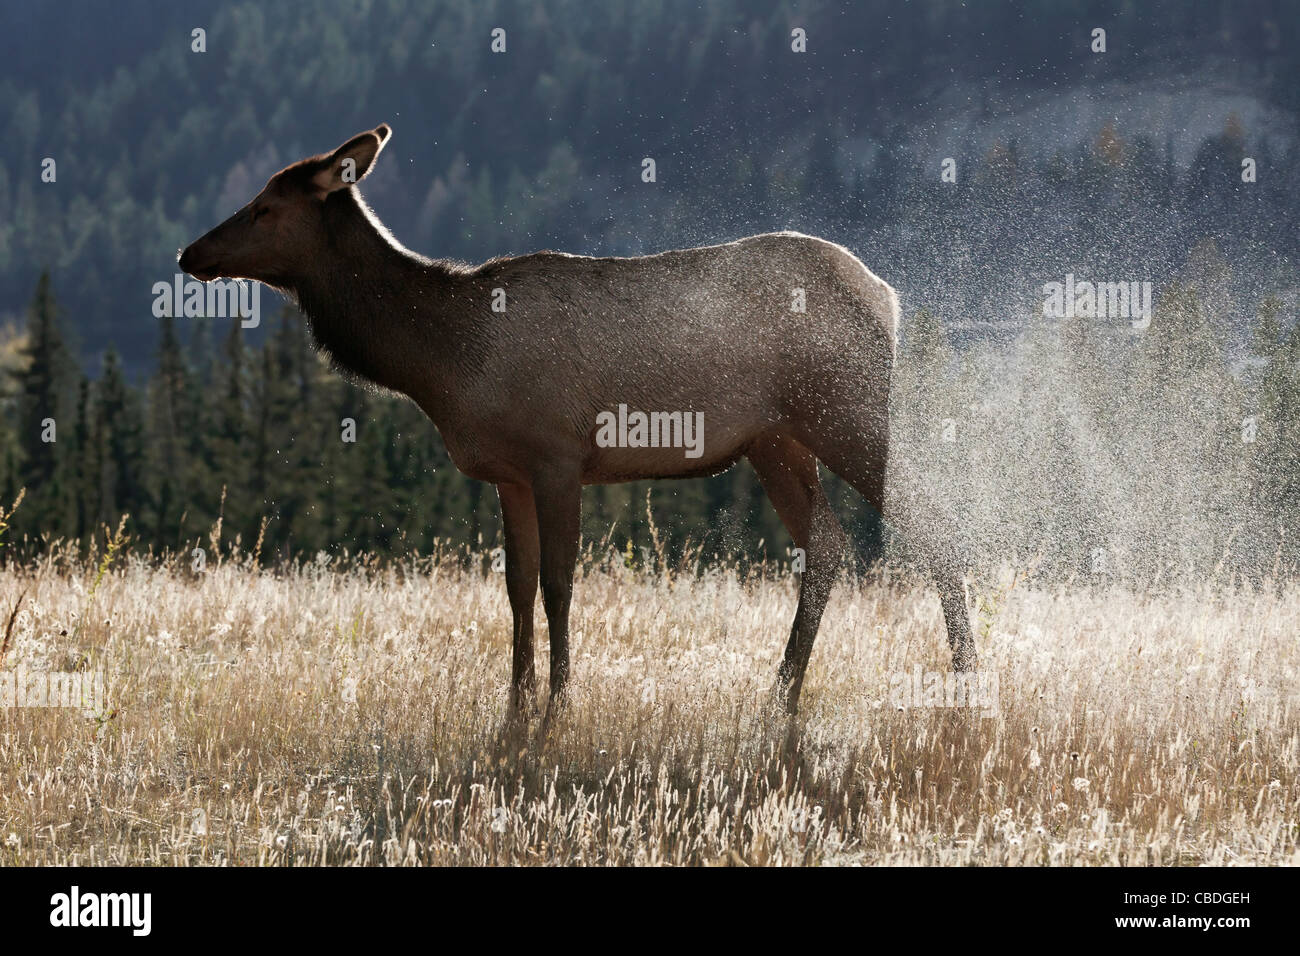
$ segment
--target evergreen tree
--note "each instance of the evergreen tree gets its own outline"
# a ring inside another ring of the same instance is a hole
[[[18,442],[21,459],[18,482],[28,490],[28,500],[20,520],[24,528],[57,536],[74,532],[66,483],[66,463],[59,453],[60,430],[65,442],[72,440],[72,421],[64,416],[70,410],[67,391],[71,368],[61,331],[49,273],[41,273],[28,313],[28,342],[23,354],[23,365],[17,374],[18,410]]]
[[[77,398],[75,447],[77,460],[75,488],[76,514],[75,535],[84,541],[94,534],[99,507],[99,481],[102,465],[95,436],[94,410],[92,400],[92,386],[88,377],[82,373],[79,379]]]
[[[182,428],[189,387],[187,370],[172,316],[161,318],[157,373],[148,388],[148,443],[146,455],[152,520],[149,526],[155,541],[177,543],[173,537],[178,533],[180,517],[184,510],[185,482],[188,476],[187,444]]]
[[[217,381],[219,390],[212,428],[209,468],[213,476],[212,485],[204,490],[208,506],[214,514],[221,508],[224,538],[229,541],[245,527],[247,517],[254,510],[249,500],[252,445],[252,426],[249,416],[249,389],[246,353],[240,322],[232,321],[223,348],[225,366]],[[224,533],[227,526],[236,530],[232,533]]]
[[[102,463],[100,504],[97,524],[115,527],[123,514],[132,515],[143,533],[148,527],[139,519],[145,509],[148,494],[142,484],[143,426],[138,394],[128,386],[117,352],[111,348],[104,355],[95,426],[99,434],[98,451]]]
[[[1257,518],[1257,555],[1259,566],[1267,571],[1280,556],[1292,573],[1300,563],[1300,541],[1294,531],[1295,519],[1300,513],[1300,324],[1295,324],[1284,334],[1279,319],[1282,304],[1274,298],[1262,303],[1254,337],[1253,352],[1265,362],[1259,390],[1258,411],[1254,417],[1254,444],[1250,473],[1252,512]]]

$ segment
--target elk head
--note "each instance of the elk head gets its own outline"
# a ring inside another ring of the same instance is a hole
[[[239,211],[188,246],[179,256],[179,268],[197,279],[238,278],[260,281],[277,288],[291,288],[295,279],[318,269],[330,242],[326,225],[327,203],[338,193],[348,192],[369,173],[392,130],[384,123],[372,130],[358,134],[333,151],[299,161],[274,175],[257,195]]]

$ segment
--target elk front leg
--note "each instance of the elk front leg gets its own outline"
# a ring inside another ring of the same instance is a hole
[[[506,564],[506,585],[513,616],[513,656],[510,707],[513,716],[520,718],[533,702],[536,686],[534,663],[534,607],[538,585],[540,556],[536,506],[531,489],[521,484],[498,484],[497,489],[502,511]]]
[[[576,471],[549,475],[535,480],[533,487],[540,542],[540,572],[543,601],[548,623],[550,651],[550,696],[547,715],[548,719],[562,701],[569,675],[568,620],[572,594],[574,571],[579,547],[581,484]]]

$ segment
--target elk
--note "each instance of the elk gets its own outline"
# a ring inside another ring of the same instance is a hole
[[[473,267],[414,254],[395,240],[357,193],[392,132],[384,124],[282,170],[242,209],[187,247],[179,256],[180,268],[202,282],[221,277],[257,280],[289,296],[305,315],[315,342],[341,371],[411,398],[435,424],[455,465],[468,477],[496,484],[503,519],[506,587],[513,614],[512,712],[520,712],[535,694],[533,614],[539,580],[549,629],[550,679],[547,718],[563,700],[570,671],[568,621],[579,541],[581,488],[589,484],[716,475],[746,457],[807,564],[776,687],[788,713],[794,714],[822,614],[848,543],[820,485],[818,462],[848,482],[882,515],[889,447],[889,399],[899,311],[895,291],[840,245],[792,232],[757,235],[728,243],[630,258],[580,256],[550,251],[494,259]],[[706,430],[693,458],[662,442],[597,442],[598,419],[620,408],[696,415]],[[951,549],[932,538],[922,553],[938,588],[956,671],[974,670],[976,659],[959,568]]]

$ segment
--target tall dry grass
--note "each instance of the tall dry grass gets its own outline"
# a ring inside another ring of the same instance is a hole
[[[792,578],[721,570],[674,578],[590,565],[575,589],[572,700],[548,734],[505,728],[511,618],[501,577],[443,558],[390,566],[312,564],[277,574],[228,560],[195,575],[185,565],[118,557],[114,562],[60,559],[0,572],[0,622],[13,622],[1,669],[104,670],[109,702],[95,714],[67,708],[0,709],[0,860],[5,864],[1153,864],[1296,863],[1300,748],[1296,679],[1300,589],[1159,595],[1006,585],[980,602],[981,664],[999,677],[998,715],[944,708],[896,708],[889,698],[893,673],[950,668],[937,597],[921,584],[891,576],[836,588],[811,663],[800,717],[788,726],[765,707],[796,601]],[[538,674],[546,674],[545,624],[539,607]]]

